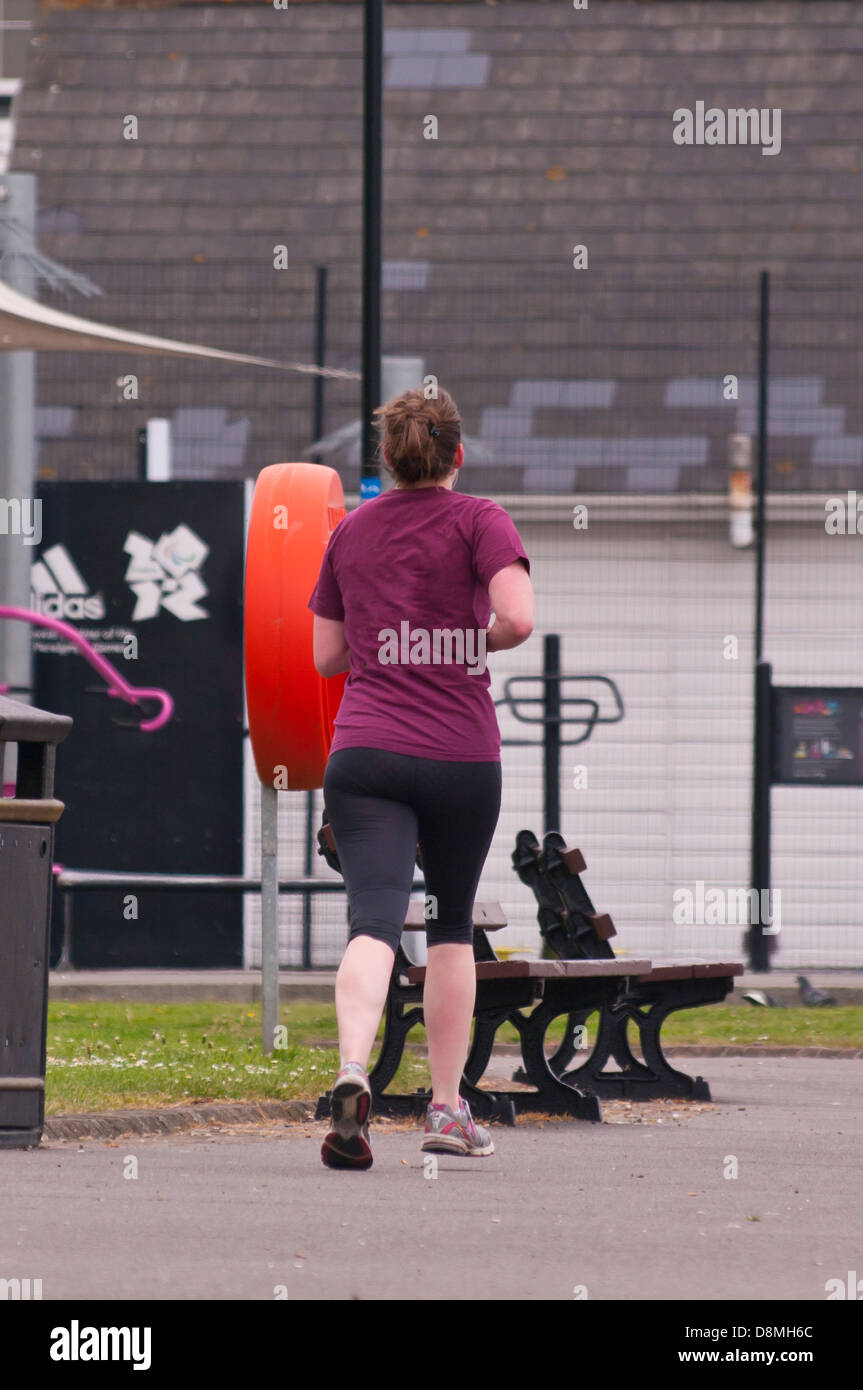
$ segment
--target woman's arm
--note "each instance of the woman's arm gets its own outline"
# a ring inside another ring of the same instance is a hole
[[[521,560],[517,560],[494,575],[488,585],[488,591],[495,617],[494,623],[487,629],[486,650],[490,652],[514,648],[528,639],[534,629],[535,613],[534,595],[530,578],[526,568]]]
[[[344,622],[322,617],[316,614],[314,618],[313,641],[313,656],[315,667],[321,676],[329,677],[350,670],[350,656],[344,633]]]

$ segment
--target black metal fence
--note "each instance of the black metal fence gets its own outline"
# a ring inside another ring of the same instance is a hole
[[[736,549],[728,539],[730,440],[756,439],[758,420],[759,273],[711,270],[619,280],[597,269],[575,270],[564,258],[558,266],[424,264],[384,265],[383,353],[415,357],[456,396],[465,422],[467,491],[504,498],[528,541],[542,598],[541,633],[561,632],[570,671],[600,671],[619,686],[628,717],[592,739],[590,756],[610,788],[619,785],[610,763],[633,769],[644,796],[628,787],[586,800],[575,795],[563,755],[562,828],[594,843],[598,891],[639,949],[684,949],[683,938],[664,936],[675,884],[712,873],[743,887],[749,882],[754,591],[752,546]],[[858,490],[863,495],[863,285],[803,268],[771,277],[764,648],[777,684],[860,684]],[[187,361],[41,353],[39,363],[39,462],[42,473],[79,478],[135,475],[137,431],[153,415],[172,419],[179,476],[253,476],[266,462],[303,457],[312,438],[359,420],[359,382],[329,382],[317,390],[308,378]],[[144,266],[137,276],[125,266],[89,312],[109,322],[230,349],[314,361],[321,345],[315,268],[292,271],[279,285],[279,318],[272,316],[273,273],[246,269],[230,278],[204,267],[167,267],[157,290]],[[851,964],[863,961],[858,795],[853,789],[776,788],[773,797],[773,882],[787,894],[790,919],[778,957],[804,964]],[[505,844],[518,806],[539,826],[543,780],[537,756],[512,753],[508,775],[513,805],[503,813],[500,850],[489,863],[490,890],[513,903],[513,943],[532,932],[531,914],[514,900]],[[359,364],[359,287],[353,266],[329,269],[325,315],[327,365],[356,369]],[[289,932],[304,944],[298,964],[334,963],[344,939],[344,912],[322,921],[308,900]],[[359,482],[358,433],[322,459],[338,469],[349,493]],[[536,648],[496,663],[495,699],[504,679],[540,669]],[[303,807],[292,877],[310,873],[311,819]],[[127,370],[140,372],[138,401],[122,400],[118,380]],[[586,534],[573,533],[571,509],[576,498],[591,512]],[[716,652],[729,635],[738,643],[735,660],[717,664]],[[825,529],[842,504],[844,532]],[[502,708],[505,741],[518,733]]]

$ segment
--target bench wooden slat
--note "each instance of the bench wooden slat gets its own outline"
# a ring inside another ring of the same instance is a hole
[[[614,960],[552,960],[548,961],[518,960],[475,963],[477,979],[535,978],[540,979],[571,978],[601,979],[611,977],[642,976],[651,964],[649,960],[631,960],[622,958]],[[407,972],[410,983],[421,983],[425,980],[426,966],[413,966]]]
[[[474,902],[473,915],[473,925],[475,930],[494,931],[502,929],[508,925],[507,919],[502,906],[498,901]],[[424,914],[425,900],[416,900],[409,903],[404,926],[405,931],[424,930],[428,924]]]
[[[65,808],[65,803],[56,799],[41,799],[9,798],[0,800],[0,822],[13,822],[36,824],[53,824],[59,820]]]
[[[707,978],[718,978],[741,975],[745,971],[741,962],[719,962],[700,960],[680,961],[654,962],[650,971],[639,977],[639,982],[656,982],[664,980],[673,980]]]

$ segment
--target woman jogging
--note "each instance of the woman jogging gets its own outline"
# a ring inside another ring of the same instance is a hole
[[[419,843],[425,879],[428,959],[423,1002],[432,1086],[422,1149],[482,1157],[494,1151],[488,1132],[476,1124],[458,1091],[468,1051],[476,988],[472,919],[475,894],[499,816],[501,795],[500,737],[485,654],[519,646],[533,631],[534,603],[527,556],[510,516],[497,503],[453,491],[464,457],[459,413],[451,396],[440,388],[437,400],[426,400],[421,390],[408,391],[379,408],[383,460],[396,485],[343,518],[330,537],[313,595],[315,666],[325,678],[349,670],[323,783],[324,801],[346,885],[350,909],[350,938],[338,973],[335,991],[341,1065],[331,1096],[331,1126],[321,1149],[326,1166],[368,1169],[372,1163],[368,1125],[372,1098],[367,1069],[407,911]]]

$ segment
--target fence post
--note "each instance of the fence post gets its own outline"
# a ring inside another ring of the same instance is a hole
[[[544,660],[543,683],[544,709],[543,741],[544,747],[544,833],[560,829],[560,764],[561,730],[560,659],[560,638],[558,634],[546,634],[544,641]]]
[[[756,901],[760,906],[762,889],[769,891],[771,878],[770,825],[772,761],[771,754],[771,723],[772,719],[771,666],[762,661],[766,534],[766,482],[769,427],[768,414],[769,354],[769,272],[763,270],[760,275],[758,389],[758,441],[755,608],[755,672],[751,841],[751,887],[758,895]],[[760,909],[757,924],[751,921],[747,937],[750,969],[757,971],[770,971],[769,944],[763,932]]]
[[[278,1024],[279,989],[278,938],[278,793],[275,787],[261,783],[261,958],[262,980],[262,1046],[265,1056],[274,1050],[276,1028]]]
[[[756,922],[751,921],[747,937],[750,968],[755,971],[770,971],[769,940],[764,933],[760,904],[770,900],[762,895],[769,894],[771,886],[771,794],[772,772],[772,689],[770,664],[762,662],[756,667],[755,690],[754,772],[753,781],[752,819],[751,887],[757,894],[755,901],[759,906]]]

